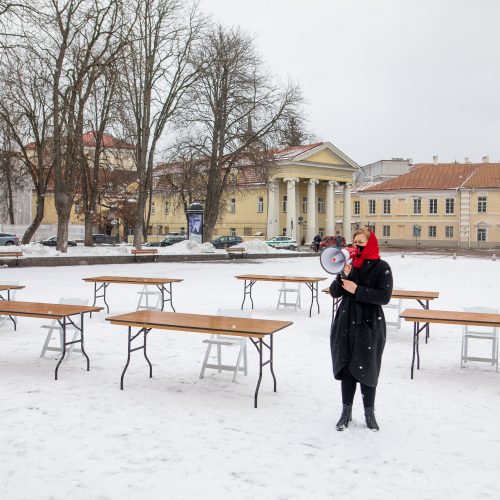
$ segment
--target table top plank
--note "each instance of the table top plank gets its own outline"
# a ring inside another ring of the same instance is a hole
[[[159,285],[169,283],[183,282],[183,279],[175,278],[161,278],[139,277],[115,276],[100,276],[96,277],[82,278],[86,282],[103,283],[126,284],[134,284],[147,285],[145,284]]]
[[[393,290],[392,293],[391,298],[409,299],[422,300],[433,300],[439,298],[439,292],[431,291],[402,290]],[[322,290],[325,294],[329,294],[331,289],[326,288]]]
[[[268,281],[277,282],[308,283],[315,283],[328,279],[325,277],[314,277],[292,276],[285,276],[265,275],[249,274],[244,275],[240,275],[234,276],[240,280]]]
[[[106,318],[111,324],[192,332],[212,334],[219,334],[260,338],[273,334],[293,324],[293,322],[287,321],[270,320],[251,318],[245,318],[226,316],[207,315],[142,310],[134,312]]]
[[[26,287],[21,285],[5,284],[0,284],[0,291],[15,290],[23,289]]]
[[[66,316],[70,316],[82,313],[98,312],[103,309],[102,307],[66,304],[57,304],[34,302],[12,301],[0,301],[0,314],[16,316],[47,318],[60,319]]]
[[[460,325],[472,325],[479,326],[500,327],[500,314],[456,311],[442,310],[408,309],[405,309],[399,316],[407,321],[427,323],[442,323]]]

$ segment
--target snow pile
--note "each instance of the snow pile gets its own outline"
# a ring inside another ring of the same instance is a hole
[[[268,245],[263,241],[255,239],[251,240],[245,241],[233,247],[234,248],[243,248],[249,253],[261,254],[270,253],[275,253],[279,251],[269,245]]]
[[[201,244],[195,242],[190,240],[185,240],[170,246],[166,247],[159,247],[159,254],[192,254],[211,253],[215,252],[214,246],[209,242]]]
[[[35,257],[39,257],[52,256],[55,252],[55,248],[47,247],[40,244],[29,244],[25,245],[20,245],[18,248],[22,251],[25,256]]]

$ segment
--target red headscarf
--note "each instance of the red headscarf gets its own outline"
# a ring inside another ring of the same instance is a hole
[[[361,267],[365,260],[380,260],[378,241],[373,231],[371,231],[366,245],[363,249],[362,253],[354,257],[352,263],[353,266],[358,269]]]

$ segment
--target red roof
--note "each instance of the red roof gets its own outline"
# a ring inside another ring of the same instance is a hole
[[[500,188],[500,163],[470,163],[465,164],[453,163],[442,163],[438,164],[417,164],[407,173],[392,179],[378,183],[377,185],[361,189],[365,192],[370,191],[422,190],[441,190],[463,188],[473,188],[477,189],[494,188]]]
[[[104,148],[113,149],[127,149],[131,150],[135,149],[135,146],[122,140],[116,138],[109,134],[103,134],[102,139],[102,144]],[[96,144],[94,132],[89,132],[82,135],[82,137],[84,146],[90,148],[94,148]],[[35,144],[36,143],[32,142],[26,145],[26,149],[35,149]]]

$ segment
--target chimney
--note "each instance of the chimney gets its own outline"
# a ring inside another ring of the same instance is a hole
[[[438,164],[438,157],[439,156],[435,155],[433,157],[433,164],[436,165]]]
[[[485,163],[489,163],[490,159],[489,160],[489,156],[483,156],[482,158],[482,162]]]
[[[466,156],[465,159],[465,163],[467,164],[471,163],[470,160],[470,158]]]

